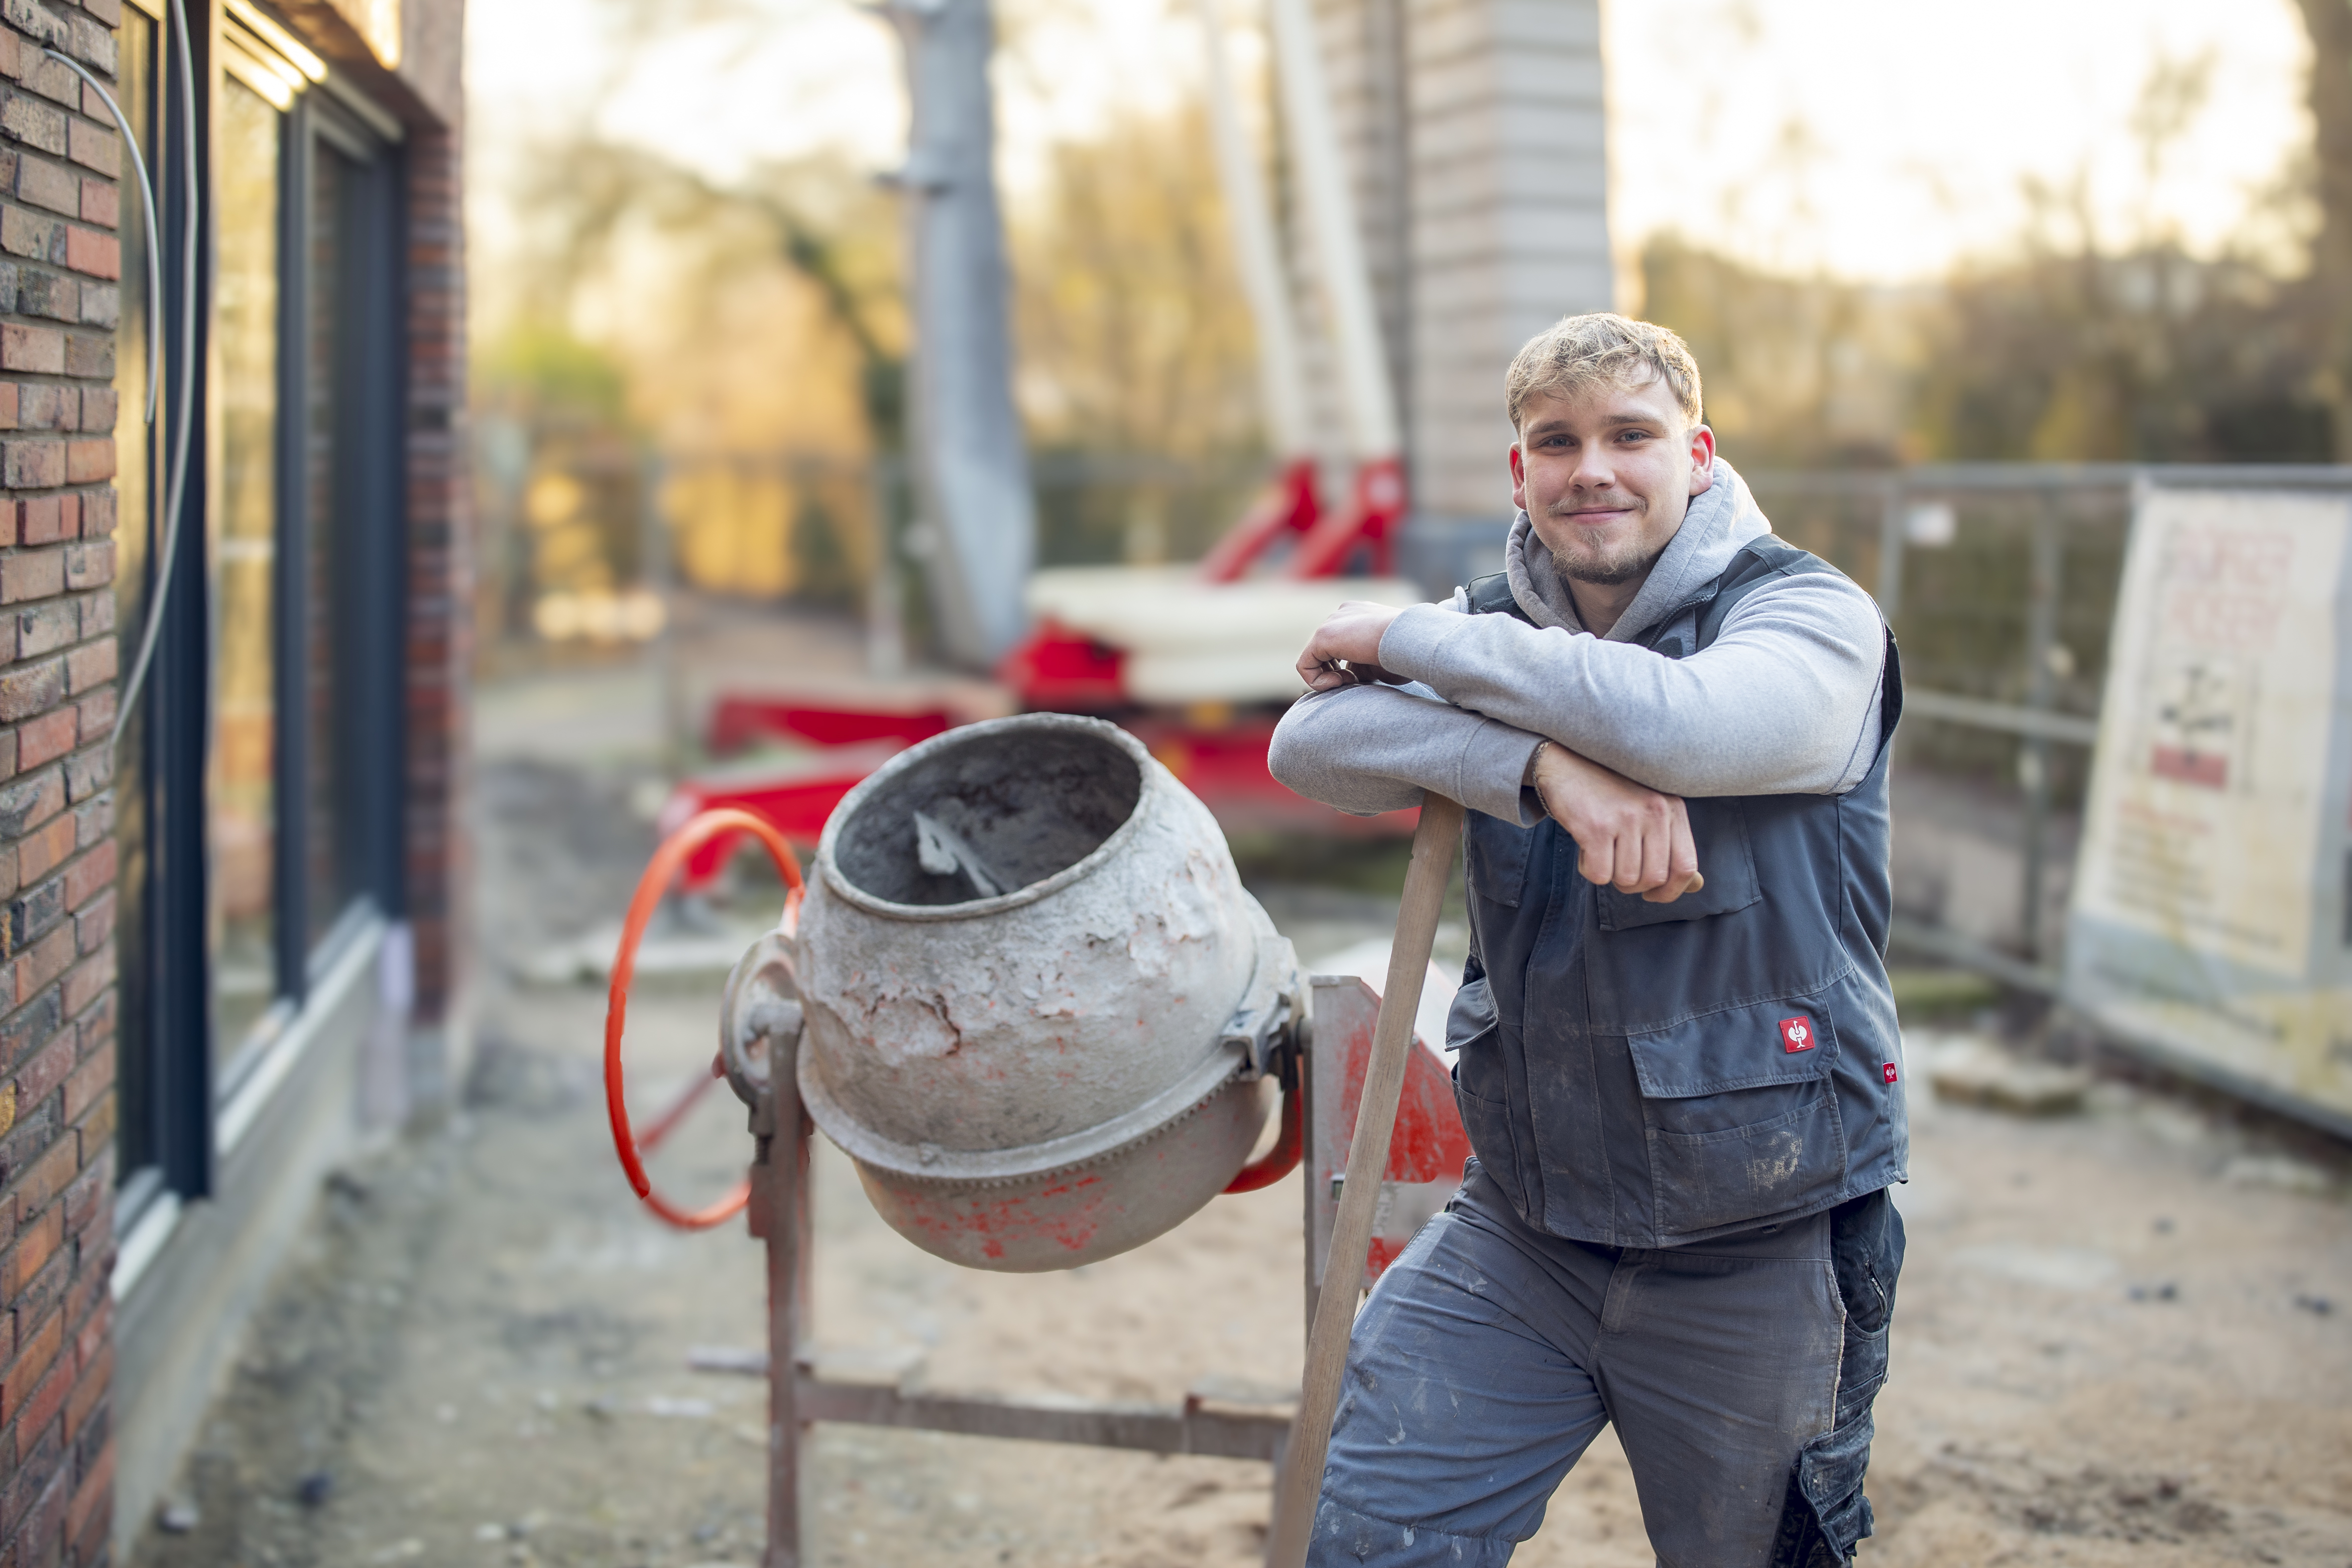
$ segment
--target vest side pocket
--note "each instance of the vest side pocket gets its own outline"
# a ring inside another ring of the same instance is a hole
[[[1810,1206],[1833,1195],[1844,1180],[1848,1152],[1830,1072],[1837,1047],[1833,1026],[1819,997],[1803,997],[1712,1013],[1665,1029],[1627,1037],[1640,1090],[1652,1180],[1655,1228],[1662,1237],[1686,1236]]]
[[[1517,1211],[1526,1213],[1524,1181],[1514,1122],[1508,1106],[1505,1068],[1500,1058],[1500,1027],[1490,1020],[1484,1028],[1459,1041],[1452,1074],[1458,1110],[1475,1157]]]

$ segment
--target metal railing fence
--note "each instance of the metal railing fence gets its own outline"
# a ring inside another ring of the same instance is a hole
[[[1899,837],[1897,942],[2043,994],[2056,993],[2063,944],[2052,879],[2071,873],[2057,841],[2073,837],[2096,745],[2113,619],[2136,491],[2143,482],[2223,489],[2352,488],[2352,468],[2314,465],[1980,464],[1927,465],[1885,472],[1759,472],[1746,476],[1780,536],[1821,554],[1874,591],[1903,651],[1908,721],[1896,755],[1907,776],[1937,775],[1974,784],[1991,821],[2012,823],[2018,879],[2010,941],[1903,904]]]

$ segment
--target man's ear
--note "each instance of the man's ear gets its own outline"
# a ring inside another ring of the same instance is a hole
[[[1526,480],[1523,454],[1519,443],[1515,441],[1508,449],[1508,463],[1513,483],[1513,501],[1516,508],[1522,510],[1528,510],[1525,493]]]
[[[1715,452],[1715,440],[1711,429],[1703,423],[1693,426],[1690,438],[1690,454],[1692,461],[1692,477],[1688,493],[1692,498],[1704,493],[1712,487],[1712,468]]]

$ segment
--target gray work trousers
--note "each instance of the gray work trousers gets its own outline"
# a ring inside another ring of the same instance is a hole
[[[1356,1321],[1308,1560],[1309,1568],[1500,1566],[1541,1524],[1549,1497],[1606,1423],[1614,1422],[1635,1479],[1646,1530],[1664,1568],[1810,1568],[1845,1563],[1871,1522],[1860,1489],[1871,1435],[1870,1403],[1885,1373],[1885,1337],[1902,1249],[1901,1224],[1883,1193],[1803,1220],[1663,1251],[1591,1246],[1532,1230],[1471,1161],[1462,1190],[1382,1276]]]

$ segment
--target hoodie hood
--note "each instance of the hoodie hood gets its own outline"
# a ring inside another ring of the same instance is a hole
[[[1688,601],[1692,595],[1722,574],[1741,547],[1772,531],[1746,484],[1727,462],[1718,457],[1713,461],[1711,488],[1690,500],[1684,521],[1654,566],[1633,601],[1611,629],[1605,640],[1628,641],[1636,638]],[[1552,554],[1534,531],[1527,511],[1518,511],[1506,544],[1506,569],[1515,601],[1537,626],[1583,632],[1567,584],[1555,568]]]

